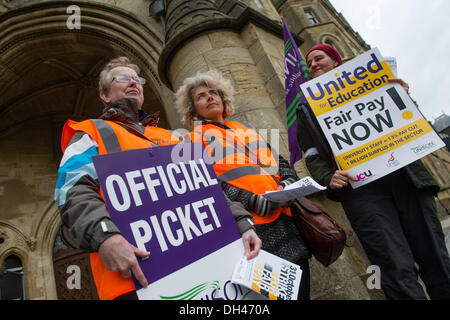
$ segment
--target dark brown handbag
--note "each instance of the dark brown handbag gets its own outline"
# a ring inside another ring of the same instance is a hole
[[[290,206],[293,218],[298,228],[303,239],[308,245],[316,259],[325,266],[328,266],[336,260],[342,253],[347,240],[346,232],[331,216],[310,200],[305,197],[301,197],[294,200]]]

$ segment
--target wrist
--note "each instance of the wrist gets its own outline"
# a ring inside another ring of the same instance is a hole
[[[111,220],[107,219],[102,219],[97,225],[95,234],[91,237],[90,241],[91,247],[94,252],[98,251],[100,247],[104,242],[106,240],[112,236],[117,234],[121,234],[119,230]]]

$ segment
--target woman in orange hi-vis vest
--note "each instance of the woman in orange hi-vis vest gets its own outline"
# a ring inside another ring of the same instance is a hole
[[[144,79],[138,76],[139,68],[124,57],[110,60],[101,73],[99,82],[100,96],[105,105],[113,111],[107,114],[111,118],[115,116],[116,121],[105,121],[101,119],[95,119],[78,122],[68,120],[63,129],[61,144],[64,154],[58,170],[58,179],[55,191],[55,200],[61,214],[62,222],[68,229],[71,235],[80,248],[91,252],[90,256],[91,268],[99,299],[135,298],[135,288],[130,276],[132,272],[142,286],[146,287],[148,283],[136,259],[149,257],[149,253],[134,247],[124,238],[111,220],[102,195],[92,160],[93,156],[130,149],[146,148],[177,143],[177,139],[167,130],[149,125],[150,120],[142,110]]]
[[[100,96],[106,107],[104,113],[100,118],[77,122],[68,120],[64,126],[61,143],[64,154],[58,172],[58,179],[55,191],[55,200],[61,214],[62,222],[68,229],[74,240],[81,249],[90,251],[90,264],[99,299],[138,299],[131,276],[132,273],[144,288],[148,285],[146,278],[139,266],[137,258],[149,258],[149,253],[135,247],[126,240],[112,221],[105,204],[92,159],[93,156],[130,149],[147,148],[179,143],[178,139],[166,130],[155,126],[157,119],[153,116],[147,116],[142,109],[144,79],[138,76],[139,68],[123,56],[109,62],[101,73],[99,82]],[[244,247],[252,245],[256,254],[259,249],[258,238],[250,225],[247,230],[244,234],[242,224],[253,217],[238,203],[228,202],[235,219],[239,216],[238,226],[243,234]]]
[[[187,78],[177,92],[177,107],[186,125],[193,127],[192,131],[184,137],[186,142],[202,142],[211,159],[216,174],[227,197],[231,200],[240,202],[252,213],[255,223],[256,232],[262,241],[262,249],[300,265],[303,271],[300,290],[298,295],[299,299],[309,299],[310,284],[308,260],[311,256],[311,252],[301,237],[292,219],[290,210],[287,205],[272,202],[261,196],[267,191],[281,190],[289,184],[298,180],[297,174],[281,156],[277,156],[265,139],[248,122],[226,121],[224,120],[234,112],[233,99],[234,90],[229,80],[225,79],[218,71],[212,70],[205,73],[198,73],[193,77]]]

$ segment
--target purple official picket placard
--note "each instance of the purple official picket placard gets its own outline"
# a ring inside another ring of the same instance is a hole
[[[93,160],[111,218],[123,235],[130,243],[151,253],[149,258],[139,262],[142,270],[150,284],[220,249],[241,237],[219,182],[209,161],[194,153],[196,144],[182,144],[178,145],[131,150],[94,157]],[[180,150],[184,150],[183,161],[173,161],[174,156]],[[136,288],[141,288],[138,282],[133,278]],[[199,150],[203,150],[203,146],[198,145]]]

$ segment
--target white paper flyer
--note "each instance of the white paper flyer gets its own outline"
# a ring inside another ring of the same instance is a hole
[[[301,268],[297,265],[260,249],[258,256],[250,260],[248,260],[244,257],[237,263],[233,274],[231,282],[251,289],[270,300],[296,300],[298,295],[302,273]]]
[[[398,77],[397,65],[397,61],[395,57],[384,57],[385,60],[393,73],[395,77]]]
[[[280,202],[278,203],[289,201],[295,199],[299,197],[305,196],[327,189],[319,184],[310,177],[306,177],[298,181],[289,185],[284,189],[280,191],[270,191],[266,192],[263,196],[269,200],[275,202]]]

